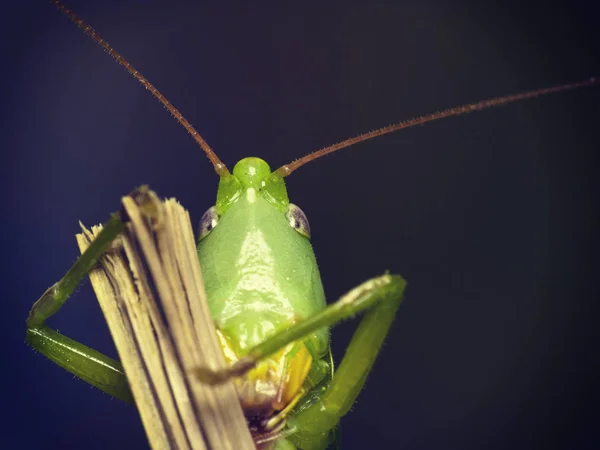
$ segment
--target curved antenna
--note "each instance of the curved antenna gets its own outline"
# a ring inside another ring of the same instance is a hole
[[[308,154],[307,155],[279,168],[275,171],[276,175],[284,178],[300,167],[308,163],[328,154],[361,142],[406,128],[427,123],[436,120],[464,114],[510,103],[521,100],[528,99],[547,94],[561,92],[578,88],[591,86],[600,83],[600,78],[593,77],[583,81],[525,92],[516,94],[493,98],[470,104],[463,105],[408,120],[394,124],[356,136]]]
[[[213,165],[216,173],[221,177],[229,175],[229,171],[225,165],[220,160],[216,154],[207,143],[194,128],[172,104],[143,76],[126,60],[117,52],[89,25],[77,16],[74,12],[69,9],[58,0],[51,0],[54,5],[105,50],[152,94],[173,116],[188,132],[201,147]]]

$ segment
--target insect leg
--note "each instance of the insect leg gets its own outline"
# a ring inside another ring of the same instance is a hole
[[[323,327],[330,326],[345,319],[352,317],[361,312],[374,307],[388,309],[393,305],[393,310],[387,318],[389,322],[386,327],[377,324],[376,327],[384,331],[380,338],[381,342],[387,332],[396,309],[401,299],[406,283],[399,275],[385,275],[370,279],[348,292],[337,301],[313,316],[299,322],[259,344],[228,368],[217,371],[204,367],[197,370],[196,374],[201,381],[211,384],[217,384],[225,381],[232,377],[241,376],[256,365],[260,360],[274,353],[286,345],[297,340],[305,338],[311,333]],[[363,324],[372,324],[374,319],[367,319],[374,311],[372,311],[362,321],[350,345],[356,342],[358,337],[369,331],[368,327]],[[368,350],[373,351],[372,344]],[[376,353],[371,357],[374,361]]]
[[[26,342],[38,351],[60,366],[87,382],[112,396],[128,402],[133,402],[124,372],[120,363],[88,347],[73,340],[50,328],[45,324],[46,320],[60,310],[82,279],[95,265],[114,240],[124,228],[124,223],[119,213],[115,213],[104,226],[101,232],[86,251],[79,257],[63,278],[48,289],[33,306],[27,320]]]
[[[313,443],[320,442],[326,434],[336,426],[341,418],[350,410],[363,386],[389,330],[402,299],[402,293],[405,286],[405,281],[398,277],[395,289],[383,291],[381,301],[366,313],[346,350],[343,360],[334,374],[329,386],[319,395],[319,399],[306,408],[298,412],[288,423],[298,430],[290,439],[301,448],[310,448]]]

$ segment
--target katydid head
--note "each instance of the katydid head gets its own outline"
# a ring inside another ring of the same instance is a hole
[[[310,239],[310,226],[307,218],[303,211],[296,205],[289,202],[286,186],[281,176],[271,170],[269,165],[262,159],[255,157],[249,157],[241,160],[234,166],[233,173],[220,178],[216,205],[208,209],[201,218],[198,230],[199,240],[204,239],[217,224],[221,215],[225,213],[231,205],[245,195],[248,202],[254,202],[257,196],[261,196],[271,203],[276,209],[285,214],[288,224],[300,234]]]
[[[254,203],[258,197],[262,197],[275,207],[279,213],[284,214],[289,226],[305,237],[310,239],[310,227],[307,217],[299,207],[289,202],[287,191],[283,178],[277,172],[272,172],[268,163],[258,157],[249,157],[241,160],[235,165],[233,172],[220,176],[216,205],[208,209],[201,218],[198,232],[199,240],[204,239],[217,224],[221,216],[237,201],[243,198],[248,202]]]

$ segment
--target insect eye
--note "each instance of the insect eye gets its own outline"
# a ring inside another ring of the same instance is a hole
[[[310,238],[311,231],[310,230],[310,226],[307,218],[303,211],[295,204],[290,203],[286,215],[289,225],[302,235]]]
[[[198,239],[199,241],[205,238],[214,228],[218,223],[219,217],[216,211],[216,207],[214,206],[206,211],[201,218],[198,229]]]

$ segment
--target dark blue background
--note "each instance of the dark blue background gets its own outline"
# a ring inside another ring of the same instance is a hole
[[[410,287],[389,339],[353,411],[343,420],[343,448],[462,449],[590,449],[600,447],[597,332],[598,264],[597,154],[600,142],[600,88],[555,95],[412,129],[366,143],[301,169],[288,180],[290,196],[308,215],[328,297],[333,299],[364,279],[387,270],[404,275]],[[312,150],[389,123],[466,102],[600,75],[598,11],[584,1],[515,7],[511,3],[489,6],[483,2],[330,2],[259,6],[254,3],[121,1],[68,2],[167,96],[197,128],[230,167],[243,156],[257,155],[278,166]],[[199,149],[175,121],[104,52],[47,2],[13,3],[2,12],[2,162],[2,327],[2,448],[70,449],[147,448],[147,443],[135,410],[87,386],[24,346],[25,319],[32,302],[73,263],[78,253],[73,236],[80,220],[89,225],[106,220],[124,194],[139,184],[148,183],[162,196],[176,196],[191,212],[194,222],[214,201],[217,178]],[[50,323],[63,332],[113,356],[116,352],[88,283]],[[334,331],[334,354],[339,360],[356,323],[347,322]]]

